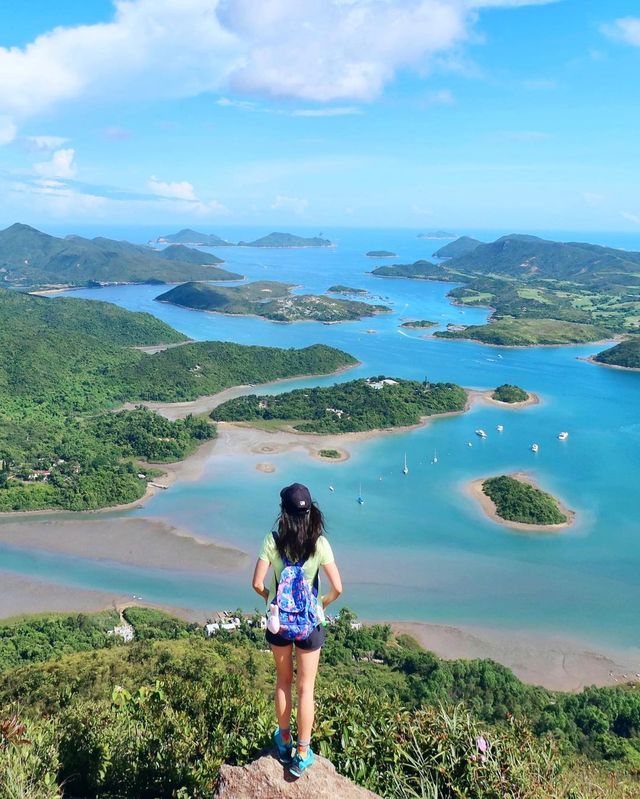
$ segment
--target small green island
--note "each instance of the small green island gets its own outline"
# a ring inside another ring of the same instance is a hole
[[[438,324],[437,322],[430,320],[412,320],[401,323],[401,327],[406,328],[425,329],[437,326]]]
[[[287,233],[277,232],[273,232],[265,236],[250,242],[240,241],[237,246],[250,247],[277,248],[297,248],[320,247],[329,247],[333,246],[331,241],[320,236],[312,237],[304,237]]]
[[[370,294],[366,289],[356,288],[340,284],[337,284],[332,286],[327,289],[327,293],[338,294],[347,294],[363,296],[367,296]]]
[[[591,360],[598,364],[632,370],[640,370],[640,336],[635,336],[595,355]]]
[[[255,426],[282,427],[300,432],[326,434],[360,432],[417,425],[425,417],[466,410],[467,394],[462,387],[451,383],[433,383],[391,378],[382,375],[366,379],[359,379],[327,387],[302,389],[271,396],[249,395],[230,400],[216,407],[211,414],[212,420],[229,422],[248,422]]]
[[[342,454],[339,450],[333,449],[319,449],[318,454],[321,458],[332,459],[342,459]]]
[[[339,299],[321,295],[295,295],[290,292],[294,285],[271,281],[256,281],[235,287],[215,287],[206,283],[192,282],[178,286],[157,297],[157,301],[194,309],[234,315],[253,315],[280,322],[318,321],[327,322],[351,321],[388,312],[391,308],[381,305],[374,305],[354,300]]]
[[[192,229],[184,229],[174,234],[168,234],[162,235],[152,243],[163,244],[176,244],[196,246],[206,246],[210,247],[217,246],[231,246],[231,243],[214,234],[208,234],[199,232]]]
[[[445,271],[443,266],[435,264],[429,261],[421,259],[411,264],[398,264],[390,266],[384,266],[378,267],[371,272],[375,277],[419,279],[428,280],[443,280],[448,281],[452,280],[451,276]]]
[[[572,521],[573,513],[562,508],[558,500],[551,495],[541,490],[522,475],[503,475],[473,482],[480,488],[480,498],[483,508],[489,515],[505,522],[536,528],[566,526]],[[495,509],[486,506],[486,499],[490,500]]]
[[[396,253],[386,250],[371,250],[366,253],[366,257],[384,258],[391,257],[397,257]]]
[[[432,256],[442,258],[453,258],[473,252],[482,242],[479,240],[467,236],[463,236],[438,249]]]
[[[498,402],[510,404],[522,403],[526,402],[530,399],[530,395],[520,387],[512,384],[502,384],[495,389],[491,396],[492,399]]]

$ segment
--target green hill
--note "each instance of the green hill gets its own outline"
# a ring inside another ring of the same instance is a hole
[[[160,251],[163,260],[169,260],[201,265],[217,265],[225,262],[216,256],[179,244],[172,244]]]
[[[504,346],[525,346],[556,345],[586,343],[602,340],[608,338],[608,330],[593,325],[541,318],[529,319],[507,318],[492,320],[488,325],[475,325],[435,331],[433,335],[438,338],[457,339],[472,339],[483,343]]]
[[[622,342],[613,347],[601,352],[594,356],[594,360],[599,363],[631,369],[640,369],[640,337],[637,336],[628,340]]]
[[[382,266],[375,269],[371,272],[375,276],[435,280],[451,280],[453,279],[449,274],[442,266],[434,264],[426,260],[419,260],[411,264],[401,264],[389,266]]]
[[[332,242],[327,239],[319,237],[303,237],[287,233],[277,232],[273,232],[265,236],[250,242],[239,241],[238,246],[261,247],[284,248],[315,247],[325,247],[332,246]]]
[[[346,353],[321,345],[295,350],[245,346],[222,342],[202,342],[186,344],[150,355],[133,348],[137,345],[183,342],[185,337],[147,313],[133,313],[109,304],[73,298],[48,299],[0,289],[0,511],[61,507],[73,509],[94,508],[137,500],[145,491],[149,473],[135,464],[136,457],[162,461],[183,458],[197,443],[216,434],[214,427],[199,418],[172,423],[152,413],[135,411],[103,415],[106,410],[124,402],[192,400],[234,385],[266,382],[281,377],[332,372],[356,361]]]
[[[184,229],[174,234],[165,234],[157,238],[156,243],[180,244],[198,246],[230,246],[231,243],[214,234],[207,234],[196,231],[192,229]]]
[[[554,525],[568,522],[567,516],[560,511],[557,500],[549,494],[523,481],[507,475],[485,479],[482,485],[482,492],[495,503],[497,515],[506,520],[533,525]]]
[[[467,398],[466,392],[458,385],[447,383],[420,383],[416,381],[379,377],[340,383],[330,387],[303,389],[272,396],[247,396],[231,400],[215,408],[210,417],[219,421],[280,421],[291,423],[295,429],[302,432],[327,433],[359,432],[418,424],[423,417],[444,413],[464,410]]]
[[[145,246],[99,237],[90,240],[77,236],[62,238],[51,236],[26,225],[17,223],[0,232],[0,273],[4,285],[20,287],[83,286],[92,283],[141,283],[151,280],[173,283],[191,279],[212,280],[239,279],[241,276],[208,264],[214,262],[200,259],[198,264],[193,261],[193,250],[185,253],[187,261],[175,260],[175,254],[165,258],[162,253]]]
[[[59,799],[63,797],[135,797],[212,797],[221,763],[244,764],[269,746],[274,724],[272,703],[273,667],[256,614],[233,633],[222,632],[206,641],[203,628],[150,609],[126,608],[123,615],[135,632],[135,642],[126,645],[106,632],[116,621],[116,614],[42,616],[0,626],[0,787],[8,798]],[[331,759],[340,773],[388,799],[427,797],[482,799],[630,799],[638,795],[638,720],[640,697],[631,685],[563,694],[522,684],[509,670],[489,660],[441,660],[406,636],[393,637],[387,625],[352,626],[355,617],[345,609],[329,628],[318,677],[314,750]]]
[[[386,250],[373,250],[366,253],[367,257],[380,257],[384,258],[391,257],[397,257],[396,253]]]
[[[482,242],[471,237],[463,236],[445,245],[433,253],[434,257],[443,258],[451,258],[461,256],[469,253],[475,250]]]
[[[275,321],[290,322],[311,320],[329,322],[355,320],[389,311],[386,306],[374,305],[358,301],[338,299],[321,295],[294,295],[290,293],[291,285],[272,281],[257,281],[234,287],[216,287],[203,283],[187,283],[172,289],[156,298],[160,302],[165,302],[185,307],[234,315],[256,315]]]

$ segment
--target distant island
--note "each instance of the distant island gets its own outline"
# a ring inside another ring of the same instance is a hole
[[[369,295],[368,291],[364,289],[350,287],[341,284],[337,284],[332,286],[327,289],[327,293],[342,294],[349,294],[365,296]]]
[[[4,286],[26,289],[109,285],[120,283],[141,283],[150,282],[179,283],[188,280],[238,280],[244,278],[240,274],[219,268],[221,260],[215,256],[184,247],[170,248],[166,251],[158,251],[146,246],[100,237],[88,239],[79,236],[55,237],[23,224],[17,223],[0,232],[0,274]]]
[[[185,229],[173,234],[166,234],[159,237],[153,243],[183,244],[185,245],[214,247],[219,246],[231,246],[231,243],[214,234],[208,234],[199,232],[192,229]]]
[[[215,427],[205,418],[194,415],[174,422],[142,408],[109,413],[124,402],[186,402],[241,384],[268,382],[278,378],[330,373],[358,362],[343,351],[319,344],[299,350],[243,345],[217,341],[189,343],[184,335],[147,313],[134,313],[107,303],[75,298],[44,298],[0,288],[0,405],[3,421],[0,451],[0,512],[53,508],[71,510],[93,509],[138,501],[164,470],[155,464],[183,459],[204,442],[215,437]],[[139,350],[138,345],[176,345],[151,354]]]
[[[160,302],[164,302],[189,308],[235,315],[254,315],[281,322],[312,321],[333,322],[355,320],[391,311],[389,307],[350,300],[337,299],[321,295],[294,295],[290,293],[291,285],[273,281],[258,281],[235,287],[215,287],[208,284],[191,282],[176,287],[156,298]]]
[[[470,486],[471,493],[480,503],[482,508],[489,517],[515,529],[539,531],[554,530],[569,526],[574,520],[575,514],[563,507],[556,498],[538,488],[528,476],[521,473],[506,475],[473,481]]]
[[[510,384],[502,384],[495,389],[491,396],[492,399],[498,402],[510,404],[514,404],[527,402],[531,396],[528,393],[518,386]]]
[[[455,239],[457,235],[443,230],[437,230],[435,231],[431,231],[424,233],[418,234],[417,238],[421,239],[438,240]]]
[[[476,239],[466,236],[462,236],[437,250],[432,256],[442,258],[451,258],[465,255],[475,250],[482,242]]]
[[[412,328],[421,329],[430,328],[438,325],[438,323],[434,321],[430,320],[412,320],[401,323],[401,327],[408,328]]]
[[[238,246],[251,247],[278,248],[296,248],[319,247],[329,247],[333,246],[330,240],[318,236],[308,238],[287,233],[277,232],[273,232],[265,236],[250,242],[246,242],[242,241],[238,242]]]
[[[366,256],[371,257],[380,257],[384,258],[391,257],[397,257],[396,253],[386,250],[373,250],[366,253]]]
[[[640,336],[637,336],[621,342],[615,346],[599,353],[590,359],[592,362],[603,365],[632,370],[640,370]]]
[[[425,417],[463,411],[467,403],[467,394],[463,388],[451,383],[430,383],[382,376],[336,384],[330,387],[296,390],[278,395],[262,396],[253,395],[236,398],[220,405],[212,411],[211,418],[217,421],[261,423],[267,422],[272,430],[274,422],[282,422],[284,427],[300,432],[328,434],[368,431],[416,425]]]
[[[446,262],[436,265],[424,260],[409,264],[380,267],[372,271],[375,276],[457,282],[464,284],[451,290],[448,295],[459,305],[473,307],[484,306],[493,309],[487,325],[454,328],[434,334],[443,338],[465,338],[502,346],[534,346],[542,344],[556,345],[607,340],[620,333],[640,333],[640,253],[584,243],[551,241],[524,234],[510,234],[487,244],[461,238],[446,247],[460,247],[461,252],[454,254],[445,248],[437,251],[438,256],[450,252]]]

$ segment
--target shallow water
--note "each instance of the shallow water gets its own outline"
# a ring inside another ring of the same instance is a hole
[[[398,618],[528,629],[577,636],[596,643],[635,646],[640,644],[637,614],[640,603],[640,527],[637,483],[640,465],[640,374],[601,368],[578,359],[603,349],[598,345],[558,348],[498,349],[461,341],[449,342],[420,337],[420,331],[399,329],[401,320],[411,318],[470,324],[483,322],[488,311],[456,308],[445,298],[451,284],[373,278],[367,272],[380,263],[404,262],[427,256],[444,243],[417,239],[413,231],[340,231],[328,234],[339,246],[324,250],[217,249],[230,267],[254,279],[284,280],[304,286],[304,291],[323,291],[336,282],[367,289],[393,308],[393,314],[337,325],[307,323],[290,325],[190,311],[153,302],[164,287],[140,286],[77,291],[72,295],[110,301],[130,309],[150,311],[191,337],[296,347],[321,342],[346,349],[363,363],[338,379],[374,374],[457,382],[468,387],[491,387],[510,381],[541,395],[542,404],[516,411],[481,405],[461,416],[438,420],[424,428],[354,444],[351,460],[340,464],[322,463],[297,452],[267,457],[277,468],[275,475],[257,472],[254,465],[266,456],[211,459],[200,481],[178,483],[132,514],[165,518],[176,525],[253,552],[274,519],[279,487],[294,480],[308,483],[327,516],[329,535],[346,578],[345,602],[364,617]],[[69,584],[141,595],[149,601],[200,608],[253,607],[256,603],[244,573],[221,578],[140,569],[0,548],[1,568]],[[578,513],[578,525],[560,534],[518,534],[489,521],[462,489],[469,479],[524,469]],[[602,234],[591,240],[640,249],[640,242]],[[368,259],[362,253],[380,247],[398,252],[399,259]],[[334,383],[336,377],[295,381],[277,389]],[[489,432],[485,442],[473,435],[478,426]],[[405,451],[411,472],[405,478],[401,471]],[[571,432],[568,442],[556,440],[560,429]],[[541,445],[536,456],[528,449],[534,440]],[[361,486],[365,505],[355,502]],[[576,240],[576,233],[555,237]],[[438,464],[430,463],[437,448]]]

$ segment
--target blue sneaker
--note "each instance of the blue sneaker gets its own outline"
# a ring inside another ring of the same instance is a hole
[[[289,770],[291,774],[297,777],[301,776],[305,770],[312,766],[315,761],[315,756],[311,748],[309,746],[305,757],[302,757],[297,751],[293,758],[290,765]]]
[[[284,764],[289,764],[292,760],[292,755],[293,741],[291,737],[288,744],[284,742],[279,728],[273,733],[273,740],[276,748],[278,760]]]

